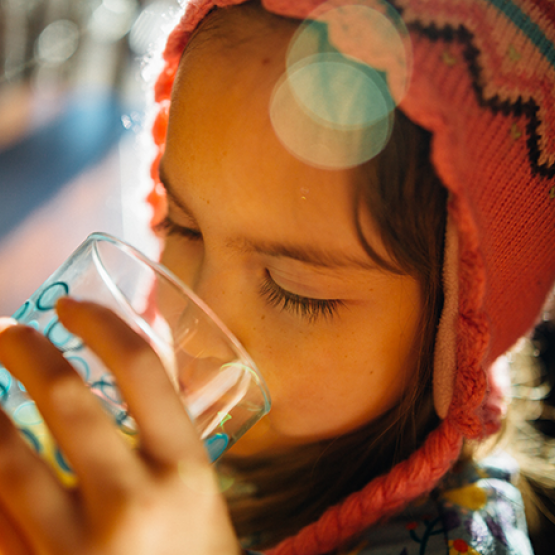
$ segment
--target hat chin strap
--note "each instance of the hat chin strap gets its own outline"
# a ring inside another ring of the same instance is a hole
[[[435,410],[440,418],[445,419],[452,399],[457,365],[456,354],[456,339],[458,312],[458,244],[457,229],[452,216],[448,211],[447,217],[443,274],[444,304],[436,336],[434,355],[433,389]]]
[[[452,215],[448,212],[446,229],[443,276],[444,304],[436,336],[434,356],[433,390],[435,411],[442,420],[447,417],[454,392],[456,374],[457,370],[457,329],[459,314],[459,291],[458,276],[459,272],[458,255],[459,254],[457,228]],[[487,435],[494,433],[499,429],[501,420],[506,412],[507,399],[509,395],[507,383],[509,379],[509,368],[505,357],[501,356],[495,362],[484,369],[487,377],[487,392],[482,406],[478,411],[482,420]]]

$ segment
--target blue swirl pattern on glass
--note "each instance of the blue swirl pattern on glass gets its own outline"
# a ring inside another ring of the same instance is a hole
[[[69,294],[71,290],[67,282],[57,280],[41,288],[33,295],[13,314],[13,318],[23,324],[33,327],[45,335],[63,354],[66,359],[76,370],[93,393],[97,396],[120,430],[131,440],[138,432],[135,421],[130,415],[113,376],[103,369],[93,368],[90,361],[96,357],[89,351],[78,353],[86,348],[83,341],[64,328],[54,311],[58,299]],[[6,369],[0,365],[0,404],[11,416],[27,443],[39,454],[45,455],[45,450],[51,451],[48,457],[53,464],[67,476],[72,476],[72,470],[60,449],[49,440],[45,446],[46,427],[34,403],[28,396],[24,385],[13,378]],[[224,417],[222,421],[221,431],[205,439],[204,443],[211,461],[218,459],[228,446],[230,439],[227,433],[223,432]]]

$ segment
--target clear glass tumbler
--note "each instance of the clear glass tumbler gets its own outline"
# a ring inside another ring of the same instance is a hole
[[[91,350],[77,337],[69,333],[59,321],[54,308],[59,297],[69,295],[80,300],[93,301],[111,309],[148,342],[161,359],[204,443],[212,460],[216,459],[270,409],[270,396],[264,381],[254,363],[239,342],[206,304],[168,270],[126,243],[103,233],[93,233],[67,260],[20,308],[13,316],[16,320],[40,331],[59,349],[80,375],[113,419],[122,434],[133,446],[136,442],[138,429],[119,391],[113,376]],[[73,476],[70,467],[49,433],[33,401],[27,394],[24,387],[0,365],[0,403],[28,441],[54,468],[63,481],[72,482]]]

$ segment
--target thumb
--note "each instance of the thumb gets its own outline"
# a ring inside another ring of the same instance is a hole
[[[21,534],[10,520],[1,507],[0,508],[0,555],[33,555],[32,551],[25,540],[23,539]]]

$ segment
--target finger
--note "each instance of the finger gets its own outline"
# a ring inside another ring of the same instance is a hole
[[[140,440],[141,450],[151,458],[162,463],[174,464],[187,456],[188,460],[197,459],[200,464],[206,464],[207,456],[186,411],[159,358],[146,341],[110,310],[94,303],[77,301],[63,297],[58,304],[58,311],[61,322],[69,331],[81,337],[114,374],[130,412],[136,421],[140,431]]]
[[[34,555],[28,543],[23,538],[21,532],[18,532],[15,525],[10,520],[3,510],[0,509],[0,555]]]
[[[135,460],[124,441],[117,433],[110,419],[97,400],[90,392],[78,374],[55,346],[37,331],[29,327],[17,325],[9,328],[0,333],[0,362],[19,380],[24,384],[29,394],[33,399],[52,434],[80,480],[85,481],[91,474],[108,479],[116,474],[125,475],[129,472],[129,464]]]
[[[0,410],[0,504],[6,512],[0,511],[0,545],[9,553],[27,553],[31,545],[37,550],[53,543],[62,530],[64,524],[73,523],[76,515],[74,501],[71,493],[62,486],[48,467],[25,443],[20,434],[8,417]]]

